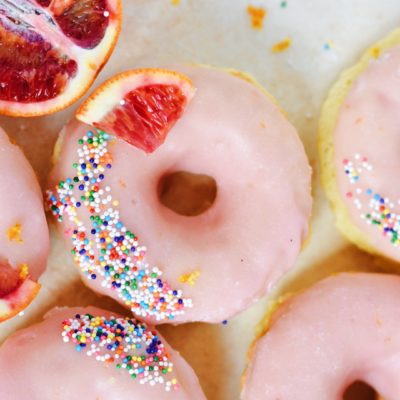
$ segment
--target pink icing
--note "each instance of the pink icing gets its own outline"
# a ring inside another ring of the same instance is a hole
[[[342,400],[345,389],[357,379],[371,384],[384,399],[400,399],[400,337],[398,333],[400,328],[400,278],[395,276],[372,274],[342,274],[323,281],[285,303],[274,317],[269,330],[256,344],[254,356],[250,364],[242,396],[242,400]]]
[[[376,60],[371,61],[369,67],[357,78],[342,107],[340,113],[334,133],[335,163],[338,188],[353,223],[369,237],[371,244],[383,254],[396,260],[400,260],[400,251],[399,242],[393,239],[392,231],[384,231],[385,227],[393,230],[397,234],[400,218],[400,188],[398,184],[399,178],[397,174],[400,170],[399,150],[400,146],[400,93],[398,89],[400,84],[400,47],[396,47],[385,53]],[[345,166],[356,167],[357,181],[345,174]],[[375,212],[371,219],[379,220],[381,224],[369,223],[365,215]],[[386,217],[382,218],[381,213],[386,213]]]
[[[185,361],[161,339],[170,354],[170,359],[173,365],[173,371],[168,375],[173,375],[181,387],[175,391],[168,391],[160,384],[151,385],[147,383],[140,384],[138,380],[131,377],[126,369],[117,369],[114,364],[98,361],[94,355],[89,357],[83,351],[77,352],[73,343],[63,343],[63,321],[75,318],[75,315],[89,313],[95,316],[118,317],[106,311],[88,307],[89,308],[57,309],[52,311],[42,323],[18,332],[11,336],[0,349],[0,391],[3,398],[9,400],[29,399],[34,400],[49,400],[56,399],[65,400],[104,399],[133,400],[137,399],[178,400],[206,400],[193,370]]]
[[[49,246],[49,235],[44,211],[42,194],[34,172],[21,150],[10,142],[5,132],[0,127],[0,175],[0,186],[1,190],[0,201],[0,258],[11,266],[17,268],[24,264],[28,265],[30,278],[36,281],[45,270]],[[17,224],[21,224],[21,241],[10,240],[7,234],[8,230]]]
[[[265,294],[294,263],[308,230],[308,221],[311,211],[310,178],[311,172],[301,143],[295,131],[275,105],[258,89],[249,83],[225,73],[207,68],[193,67],[179,67],[181,71],[192,79],[197,90],[184,115],[171,130],[165,143],[153,154],[148,155],[117,139],[110,147],[113,158],[113,168],[107,172],[107,182],[111,187],[113,198],[120,201],[119,210],[124,224],[140,237],[140,243],[147,246],[147,260],[151,266],[156,265],[163,271],[163,278],[175,289],[181,289],[185,298],[191,298],[194,306],[175,318],[175,322],[198,321],[219,322],[241,311]],[[164,174],[181,170],[210,175],[217,181],[218,193],[214,205],[202,215],[195,217],[186,217],[175,214],[160,203],[157,194],[157,183]],[[59,160],[51,175],[52,185],[68,176],[73,176],[72,163],[76,161],[77,139],[90,128],[73,121],[67,128]],[[193,286],[180,282],[180,276],[197,270],[201,273]],[[117,298],[114,293],[101,286],[100,282],[88,280],[88,285],[100,292]],[[88,216],[78,210],[79,215],[86,220]],[[63,223],[63,232],[69,228],[68,223]]]

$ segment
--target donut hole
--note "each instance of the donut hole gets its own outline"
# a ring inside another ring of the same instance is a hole
[[[346,390],[343,396],[343,400],[378,400],[380,395],[375,391],[373,387],[362,381],[354,381]]]
[[[158,196],[161,203],[166,207],[179,215],[186,216],[197,216],[202,214],[208,210],[214,203],[217,195],[217,184],[214,178],[208,175],[202,174],[197,174],[186,171],[177,171],[172,173],[162,176],[158,184]]]

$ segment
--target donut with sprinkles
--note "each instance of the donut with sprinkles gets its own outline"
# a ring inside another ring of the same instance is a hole
[[[370,48],[356,65],[343,73],[331,90],[323,108],[320,123],[320,143],[323,183],[335,213],[337,226],[347,238],[361,248],[373,254],[379,254],[396,261],[400,261],[400,193],[397,174],[400,170],[398,151],[400,144],[398,111],[400,106],[400,95],[397,89],[399,79],[398,74],[400,67],[400,30],[397,30],[380,42]]]
[[[10,336],[0,348],[0,380],[3,384],[1,394],[7,400],[34,399],[48,400],[56,398],[61,400],[104,399],[117,398],[121,400],[142,399],[206,400],[196,376],[191,368],[178,353],[171,348],[154,328],[133,318],[116,315],[110,312],[92,307],[54,309],[47,314],[43,322],[17,332]]]
[[[42,193],[34,171],[20,148],[11,142],[4,130],[0,128],[0,239],[0,323],[21,313],[34,299],[38,293],[41,286],[38,280],[45,271],[50,244]]]
[[[60,223],[61,231],[86,284],[95,291],[112,297],[145,321],[178,323],[191,321],[222,322],[248,307],[268,292],[293,265],[308,233],[308,224],[311,211],[311,171],[301,142],[295,130],[269,95],[247,75],[232,71],[223,71],[205,67],[179,67],[173,70],[189,77],[195,88],[195,94],[161,146],[149,155],[111,133],[73,120],[64,128],[56,148],[47,199],[48,208]],[[187,203],[197,201],[202,195],[208,203],[190,211]]]

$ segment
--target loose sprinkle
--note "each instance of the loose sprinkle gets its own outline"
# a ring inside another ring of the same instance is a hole
[[[266,10],[262,7],[257,7],[250,5],[247,8],[247,12],[250,17],[252,29],[261,30],[263,27],[264,20],[266,15]]]
[[[180,0],[171,0],[171,4],[175,6],[178,6],[180,4]]]
[[[347,159],[343,160],[344,171],[348,178],[351,184],[355,186],[354,190],[347,192],[346,195],[347,199],[352,201],[357,209],[361,210],[366,207],[367,209],[359,215],[368,225],[372,225],[379,229],[384,237],[387,237],[394,246],[398,247],[400,243],[400,214],[394,212],[395,204],[389,199],[376,192],[371,188],[362,188],[360,184],[360,178],[363,173],[372,171],[372,166],[368,161],[366,157],[362,157],[358,154],[356,154],[353,161]],[[367,205],[362,202],[363,198],[367,198]]]
[[[108,134],[100,130],[90,131],[83,137],[78,140],[78,160],[72,165],[76,171],[75,176],[59,182],[54,192],[47,191],[47,206],[60,223],[66,215],[73,226],[71,238],[73,247],[71,251],[75,261],[88,281],[101,278],[103,287],[115,291],[120,299],[137,315],[144,317],[153,316],[158,320],[173,319],[177,315],[183,314],[184,308],[192,306],[192,300],[183,298],[181,290],[174,290],[162,277],[162,271],[156,267],[150,268],[145,260],[146,247],[140,245],[138,237],[124,225],[120,218],[119,210],[113,207],[118,205],[118,200],[113,200],[110,187],[105,184],[107,173],[112,167],[112,156],[107,147],[113,142]],[[80,219],[78,209],[88,209],[90,217],[90,227]]]
[[[330,41],[325,42],[323,46],[323,49],[327,51],[331,50],[333,47],[333,41],[329,40]]]
[[[287,5],[287,1],[281,1],[280,6],[282,8],[286,8],[288,4]]]
[[[17,223],[9,228],[7,231],[7,236],[10,241],[14,241],[19,243],[23,243],[22,236],[22,225],[19,223]]]
[[[277,43],[272,46],[271,50],[273,53],[277,53],[285,51],[291,46],[292,42],[293,41],[289,38],[287,38]]]
[[[194,286],[196,282],[200,275],[200,271],[199,270],[195,270],[195,271],[185,274],[184,274],[179,277],[179,281],[182,283],[186,283],[190,285],[190,286]]]
[[[108,319],[88,314],[78,314],[73,318],[67,319],[62,322],[62,336],[64,343],[72,343],[77,351],[106,364],[113,364],[116,368],[124,370],[136,381],[142,384],[148,384],[152,386],[156,384],[161,384],[165,386],[166,391],[177,390],[179,386],[176,379],[172,377],[174,367],[168,352],[155,331],[150,330],[145,324],[135,319],[112,317]]]

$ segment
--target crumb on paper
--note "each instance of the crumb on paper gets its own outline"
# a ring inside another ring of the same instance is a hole
[[[263,25],[266,14],[266,10],[262,7],[257,7],[250,5],[248,5],[247,10],[247,12],[250,17],[251,21],[251,25],[253,29],[260,30],[263,28]]]
[[[190,286],[194,286],[196,282],[200,275],[200,271],[199,270],[195,270],[195,271],[185,274],[184,274],[179,277],[179,281],[182,283],[186,283],[190,285]]]
[[[273,53],[277,53],[285,51],[292,45],[292,41],[291,38],[285,38],[285,39],[273,45],[271,50],[272,50]]]
[[[7,232],[7,236],[10,241],[14,241],[19,243],[23,243],[22,236],[22,225],[19,223],[17,223],[9,228]]]

